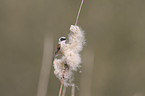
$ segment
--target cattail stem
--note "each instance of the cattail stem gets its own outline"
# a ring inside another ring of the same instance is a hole
[[[77,16],[75,24],[76,26],[78,21],[79,16],[83,3],[84,0],[82,0],[81,3]]]
[[[62,96],[65,96],[66,90],[66,86],[64,84]]]
[[[71,96],[75,96],[75,83],[74,85],[73,83],[72,88]]]
[[[65,69],[64,64],[63,62],[63,66],[62,75],[62,79],[60,88],[59,92],[59,96],[61,96],[62,90],[63,92],[63,87],[64,77],[64,73]]]
[[[62,80],[59,92],[59,96],[61,96],[63,84],[63,77]]]
[[[64,70],[63,68],[62,75],[62,79],[60,88],[59,92],[59,96],[61,96],[63,84],[64,78]],[[64,64],[63,65],[64,67]]]

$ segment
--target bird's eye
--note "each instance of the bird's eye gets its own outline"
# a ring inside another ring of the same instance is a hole
[[[66,38],[61,38],[61,42],[62,41],[66,40]]]

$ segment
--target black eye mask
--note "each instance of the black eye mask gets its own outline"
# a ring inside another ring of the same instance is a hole
[[[66,38],[61,38],[60,41],[62,41],[66,40]]]

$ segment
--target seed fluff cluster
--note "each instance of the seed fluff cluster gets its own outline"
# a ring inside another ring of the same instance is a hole
[[[63,80],[64,81],[64,85],[67,86],[71,86],[73,83],[74,78],[73,76],[73,72],[78,70],[81,66],[80,63],[81,65],[81,59],[80,54],[81,50],[82,52],[83,46],[85,43],[84,31],[79,27],[75,25],[71,25],[70,28],[70,33],[68,35],[68,39],[67,41],[65,37],[60,37],[58,45],[59,47],[57,49],[56,53],[54,57],[53,63],[54,67],[54,73],[61,82]]]

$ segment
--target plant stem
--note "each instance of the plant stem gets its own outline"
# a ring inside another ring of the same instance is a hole
[[[59,96],[61,96],[63,84],[63,77],[62,80],[59,92]]]
[[[76,26],[78,21],[79,16],[83,3],[84,0],[82,0],[79,10],[77,16],[75,24]]]
[[[66,90],[66,86],[64,84],[62,96],[65,96]]]
[[[71,96],[75,96],[75,83],[74,85],[73,83],[72,88]]]

